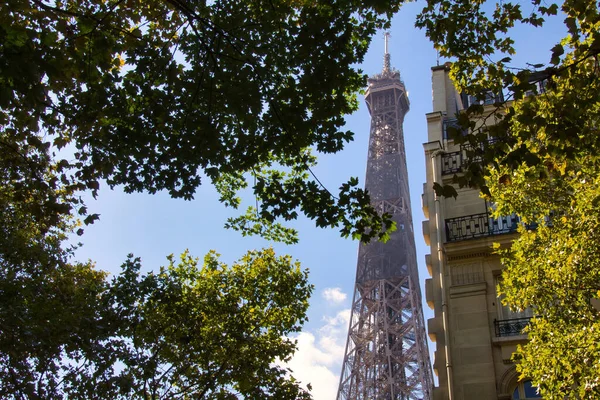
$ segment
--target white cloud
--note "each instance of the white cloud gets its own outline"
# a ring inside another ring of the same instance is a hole
[[[335,304],[339,304],[346,300],[347,296],[345,293],[343,293],[339,287],[334,287],[336,288],[325,288],[322,293],[323,298]]]
[[[310,383],[312,387],[312,393],[314,400],[330,400],[336,398],[339,381],[339,374],[344,356],[345,344],[350,314],[350,309],[339,311],[334,317],[324,316],[324,325],[315,332],[302,332],[296,338],[298,345],[298,349],[293,358],[285,365],[293,371],[293,376],[305,385]]]

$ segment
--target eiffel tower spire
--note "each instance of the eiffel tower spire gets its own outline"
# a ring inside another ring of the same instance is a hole
[[[390,55],[388,51],[388,42],[391,35],[389,32],[385,32],[384,35],[384,39],[385,43],[384,48],[384,60],[383,69],[382,73],[390,72],[391,68],[391,59]]]
[[[337,400],[352,400],[431,399],[433,384],[421,302],[421,296],[416,258],[404,141],[403,120],[409,109],[409,103],[404,84],[398,71],[391,68],[388,47],[389,33],[385,33],[384,71],[370,78],[365,98],[371,117],[371,125],[365,187],[370,193],[372,205],[382,213],[390,213],[397,227],[387,243],[374,242],[359,245],[356,280],[348,335]]]

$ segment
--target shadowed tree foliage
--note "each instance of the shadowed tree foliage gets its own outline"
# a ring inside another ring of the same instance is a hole
[[[509,305],[517,309],[532,308],[535,316],[529,328],[529,341],[520,347],[514,357],[522,377],[530,377],[547,399],[582,398],[598,398],[600,394],[600,339],[599,310],[592,305],[600,296],[600,253],[599,244],[600,200],[600,68],[598,57],[600,50],[600,14],[595,1],[566,0],[561,4],[549,4],[534,0],[525,12],[523,4],[503,1],[496,4],[447,0],[430,0],[418,20],[443,56],[456,58],[451,73],[460,90],[483,98],[485,91],[503,92],[508,101],[486,115],[482,106],[474,106],[459,115],[463,125],[475,128],[474,120],[488,118],[492,123],[484,124],[468,136],[455,135],[455,140],[470,146],[469,157],[483,162],[471,162],[464,175],[455,177],[455,183],[480,187],[484,195],[495,203],[495,216],[516,213],[524,223],[510,249],[501,252],[506,266],[501,289]],[[545,17],[558,14],[563,18],[567,36],[548,51],[548,63],[515,68],[511,63],[516,37],[511,36],[511,28],[520,24],[529,24],[544,29]]]
[[[215,184],[226,206],[239,207],[237,192],[251,184],[259,208],[229,223],[234,228],[265,234],[290,242],[297,240],[293,231],[274,226],[275,221],[295,219],[301,212],[321,226],[339,227],[344,236],[385,238],[391,223],[388,216],[379,216],[369,204],[368,197],[354,179],[343,185],[335,196],[320,184],[310,169],[317,163],[310,150],[326,153],[339,152],[354,134],[344,129],[343,116],[357,109],[357,92],[365,86],[365,76],[352,66],[361,62],[375,29],[386,26],[400,2],[376,1],[218,1],[214,2],[158,1],[72,1],[9,0],[0,14],[1,61],[0,68],[0,119],[3,148],[29,155],[21,149],[26,145],[45,155],[64,149],[54,161],[58,179],[50,185],[74,192],[90,189],[96,195],[102,179],[110,186],[122,185],[127,192],[167,190],[175,198],[191,199],[203,179]],[[66,206],[58,210],[43,208],[42,212],[69,212]],[[98,217],[93,214],[87,216],[88,224]],[[77,210],[85,216],[86,208]]]
[[[110,278],[91,263],[76,263],[66,239],[70,233],[83,234],[82,226],[99,218],[81,200],[84,193],[98,194],[101,184],[134,192],[168,191],[172,197],[191,200],[201,182],[214,184],[226,206],[241,207],[240,190],[251,189],[255,206],[226,222],[230,228],[288,243],[297,242],[296,232],[280,224],[304,214],[320,227],[337,227],[343,236],[385,240],[393,225],[388,215],[378,215],[354,177],[331,194],[312,172],[318,158],[312,153],[337,153],[353,136],[344,127],[343,116],[358,108],[356,93],[365,86],[365,76],[352,66],[360,63],[376,30],[386,26],[401,2],[380,0],[284,1],[160,1],[114,0],[72,1],[8,0],[0,10],[0,204],[0,395],[4,398],[305,398],[309,396],[274,361],[288,359],[295,347],[284,335],[297,331],[304,320],[310,288],[302,271],[287,258],[278,258],[269,250],[248,253],[240,262],[227,269],[210,253],[201,267],[188,255],[155,273],[141,274],[139,259],[127,259],[120,274]]]
[[[285,370],[274,363],[279,360],[288,360],[295,348],[295,342],[285,336],[298,331],[304,321],[312,286],[308,284],[306,271],[288,257],[275,257],[273,250],[251,251],[231,267],[221,264],[214,253],[206,255],[203,266],[185,252],[178,263],[171,255],[168,266],[156,273],[140,274],[140,260],[130,257],[122,267],[122,272],[110,280],[89,265],[65,265],[40,273],[22,273],[15,279],[3,278],[0,284],[3,306],[0,316],[2,327],[0,335],[0,393],[3,398],[122,398],[167,399],[186,398],[226,399],[247,398],[297,399],[310,397]]]

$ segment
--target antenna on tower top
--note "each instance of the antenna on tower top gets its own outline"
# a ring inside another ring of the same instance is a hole
[[[391,34],[389,32],[385,32],[384,35],[385,46],[384,49],[385,54],[388,54],[388,45],[389,37],[391,37]]]
[[[390,32],[385,32],[384,35],[384,59],[383,72],[389,72],[391,67],[390,66],[390,55],[388,51],[388,43],[389,39],[391,36]]]

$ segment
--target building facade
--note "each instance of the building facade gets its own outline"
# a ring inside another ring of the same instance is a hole
[[[365,185],[371,197],[372,205],[381,212],[390,213],[397,227],[387,243],[373,242],[359,245],[356,280],[346,347],[337,399],[430,400],[433,384],[426,337],[416,256],[402,123],[409,108],[408,96],[399,72],[391,68],[386,35],[386,45],[383,71],[369,79],[369,84],[365,97],[371,116],[371,124]]]
[[[488,212],[490,205],[480,198],[478,190],[466,188],[458,189],[457,199],[437,197],[433,190],[433,183],[451,183],[454,174],[460,174],[466,152],[448,137],[448,128],[456,123],[456,115],[466,108],[473,99],[458,94],[449,77],[449,65],[432,67],[433,111],[427,114],[427,141],[424,145],[426,169],[426,181],[423,187],[422,208],[426,219],[423,223],[423,235],[432,252],[425,257],[429,276],[425,283],[427,304],[434,312],[434,318],[427,320],[427,332],[436,346],[433,368],[440,382],[433,392],[433,399],[468,400],[501,400],[539,398],[528,381],[520,382],[510,357],[518,345],[527,339],[521,332],[531,316],[527,311],[519,313],[513,312],[501,304],[496,291],[502,268],[499,257],[491,252],[493,242],[508,245],[514,237],[518,222],[517,217],[509,216],[493,219]],[[483,106],[492,109],[495,98],[491,96],[482,101]]]

